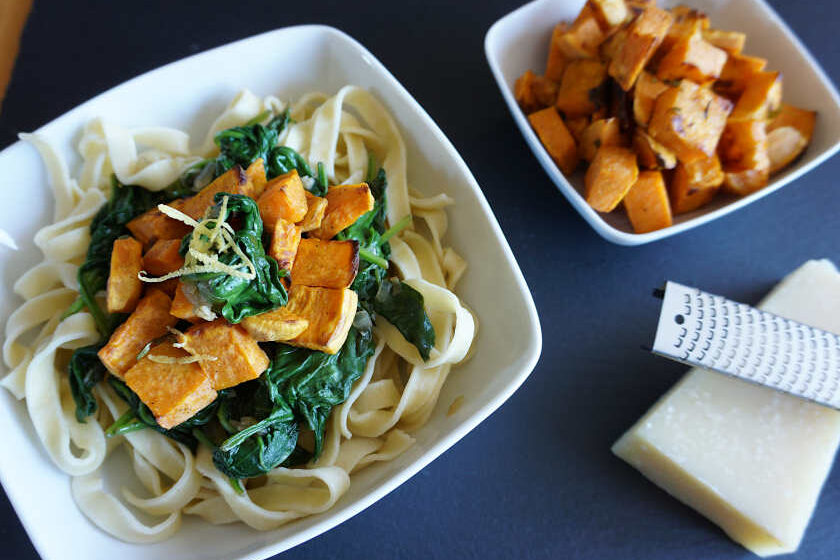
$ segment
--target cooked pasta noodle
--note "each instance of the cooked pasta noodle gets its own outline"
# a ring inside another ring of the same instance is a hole
[[[38,231],[34,239],[45,259],[22,276],[13,289],[24,300],[7,321],[2,353],[9,372],[1,383],[18,399],[24,398],[38,436],[55,465],[72,476],[72,493],[80,509],[100,528],[125,541],[141,543],[161,541],[176,533],[184,515],[195,515],[217,524],[239,521],[263,531],[332,507],[353,482],[350,474],[375,462],[392,460],[414,443],[411,433],[428,421],[451,367],[467,358],[477,328],[473,315],[453,292],[467,264],[452,248],[444,245],[448,226],[446,208],[455,202],[444,193],[425,198],[408,187],[405,144],[393,119],[375,97],[360,87],[346,86],[332,96],[311,92],[288,106],[293,120],[280,137],[280,144],[294,148],[313,165],[321,161],[330,184],[350,184],[363,181],[371,154],[381,161],[387,177],[387,220],[392,225],[409,215],[414,223],[391,239],[391,265],[403,280],[420,293],[437,338],[427,361],[384,317],[377,318],[374,352],[345,402],[334,409],[327,423],[322,455],[302,468],[275,468],[265,476],[250,481],[240,494],[213,464],[209,448],[200,445],[195,457],[187,447],[149,429],[107,439],[103,429],[128,409],[108,384],[99,384],[94,393],[100,404],[96,418],[82,424],[76,420],[65,369],[70,350],[95,342],[99,336],[92,316],[84,312],[62,318],[63,311],[79,296],[76,272],[90,241],[89,225],[96,211],[105,203],[112,173],[124,184],[138,184],[150,190],[162,190],[200,158],[214,155],[213,135],[222,130],[243,124],[263,114],[278,114],[287,106],[274,96],[261,99],[247,90],[237,95],[212,125],[202,145],[191,153],[187,133],[164,127],[129,129],[96,118],[85,126],[78,148],[83,161],[77,180],[47,138],[36,134],[20,134],[42,154],[55,199],[54,222]],[[107,457],[121,449],[129,451],[133,472],[148,495],[141,497],[124,488],[121,496],[110,494],[102,484]],[[151,524],[144,523],[137,511],[156,520]]]

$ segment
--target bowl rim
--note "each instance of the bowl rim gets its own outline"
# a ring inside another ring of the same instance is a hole
[[[361,43],[338,28],[321,24],[304,24],[278,28],[233,41],[163,64],[124,81],[94,96],[39,127],[34,132],[50,136],[50,130],[70,121],[79,119],[78,115],[105,96],[117,93],[151,74],[198,57],[206,57],[243,43],[292,32],[307,32],[340,42],[342,46],[355,51],[356,55],[380,75],[414,114],[424,122],[439,144],[452,157],[454,169],[470,187],[493,233],[525,306],[525,315],[528,325],[528,332],[522,339],[526,344],[521,354],[523,361],[515,375],[510,376],[496,394],[488,395],[488,400],[462,421],[454,426],[448,434],[436,440],[416,459],[385,479],[372,490],[344,508],[334,507],[320,514],[323,518],[283,539],[271,541],[237,558],[241,560],[256,560],[280,553],[322,534],[364,510],[403,484],[465,436],[510,398],[529,376],[540,358],[542,347],[542,332],[538,313],[531,292],[499,223],[475,178],[459,153],[431,116],[382,63]],[[20,515],[24,492],[19,492],[12,486],[5,470],[0,469],[0,482],[14,510],[39,556],[47,558],[49,532],[40,531],[33,521]],[[19,149],[23,142],[19,140],[0,150],[0,156]],[[91,530],[102,531],[95,524],[90,523]]]
[[[485,57],[498,87],[518,128],[532,152],[551,180],[588,224],[607,241],[624,246],[636,246],[660,240],[684,232],[722,217],[774,192],[820,165],[840,150],[840,130],[836,131],[834,142],[807,163],[779,176],[761,189],[744,197],[738,198],[720,207],[663,229],[641,234],[624,231],[612,225],[586,203],[584,198],[557,167],[529,124],[526,116],[515,101],[512,90],[505,81],[497,55],[496,43],[498,36],[517,18],[546,4],[554,3],[559,0],[531,0],[497,19],[490,27],[485,35],[484,45]],[[765,0],[750,0],[766,17],[792,44],[803,57],[831,98],[835,107],[840,108],[840,94],[820,64],[787,24]],[[522,30],[514,35],[520,36],[528,31]]]

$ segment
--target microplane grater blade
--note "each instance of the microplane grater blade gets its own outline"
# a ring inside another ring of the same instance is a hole
[[[693,366],[711,370],[762,385],[840,410],[840,336],[687,286],[667,281],[664,291],[662,306],[652,351],[656,354]]]

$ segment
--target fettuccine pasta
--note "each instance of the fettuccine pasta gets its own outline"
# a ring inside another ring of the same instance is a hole
[[[333,95],[308,93],[289,106],[275,97],[260,98],[246,90],[237,95],[214,123],[199,148],[191,149],[189,136],[182,131],[160,127],[129,129],[101,119],[92,120],[84,129],[77,147],[83,162],[78,175],[71,175],[66,163],[47,138],[36,134],[20,134],[42,155],[56,202],[53,223],[39,230],[34,239],[45,259],[23,275],[13,287],[23,301],[6,323],[2,354],[9,372],[0,383],[18,399],[24,399],[38,437],[54,464],[72,477],[72,495],[82,511],[98,527],[122,540],[139,543],[157,542],[175,535],[184,515],[196,515],[215,525],[241,521],[258,530],[269,530],[299,518],[331,509],[352,484],[351,474],[375,462],[392,460],[414,444],[412,434],[429,419],[450,369],[467,358],[476,332],[475,318],[454,292],[467,264],[446,242],[447,208],[455,202],[444,193],[426,197],[409,188],[406,149],[398,127],[381,103],[365,89],[348,85]],[[375,349],[361,377],[353,385],[348,400],[331,411],[320,456],[303,467],[273,469],[265,476],[248,481],[242,493],[214,466],[209,448],[201,444],[196,452],[148,428],[108,439],[104,430],[128,409],[110,386],[101,382],[94,392],[99,404],[97,415],[83,424],[76,419],[66,371],[71,350],[96,342],[100,338],[93,316],[84,310],[64,318],[64,312],[80,295],[76,271],[89,247],[91,219],[108,198],[112,174],[122,183],[139,185],[154,192],[166,188],[194,163],[219,151],[212,140],[217,132],[288,108],[292,119],[277,141],[298,151],[313,167],[320,162],[331,186],[364,182],[371,154],[382,164],[387,176],[387,220],[392,225],[409,216],[412,224],[391,239],[391,269],[420,294],[436,335],[428,360],[387,320],[378,316],[374,330]],[[120,495],[110,494],[102,484],[108,457],[120,448],[128,450],[135,475],[147,493],[142,497],[124,488]]]

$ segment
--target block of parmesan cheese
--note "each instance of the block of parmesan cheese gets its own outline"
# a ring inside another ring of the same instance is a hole
[[[712,372],[695,369],[689,372],[613,445],[612,451],[669,493],[715,522],[733,539],[761,557],[796,551],[799,545],[831,466],[840,441],[840,412],[764,387]],[[840,274],[829,261],[809,261],[784,279],[758,307],[767,311],[832,332],[840,333]]]

